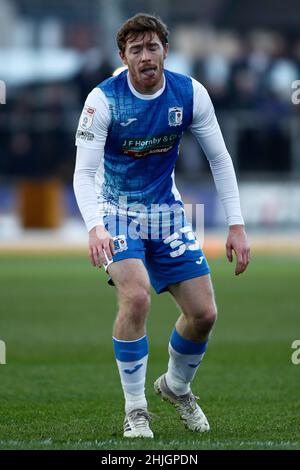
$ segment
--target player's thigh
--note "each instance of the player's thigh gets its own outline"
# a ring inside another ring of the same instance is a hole
[[[212,315],[216,314],[216,306],[214,292],[210,274],[206,274],[198,277],[182,281],[178,283],[169,285],[168,289],[174,298],[180,308],[185,315],[193,317],[208,314],[208,313]]]
[[[111,264],[108,269],[110,275],[117,289],[119,301],[123,302],[145,297],[145,299],[150,296],[150,282],[148,273],[142,260],[135,258],[122,259]]]

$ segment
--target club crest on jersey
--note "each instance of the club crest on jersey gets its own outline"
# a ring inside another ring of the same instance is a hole
[[[118,235],[120,236],[113,237],[114,249],[114,254],[124,251],[128,249],[128,248],[125,235]]]
[[[169,126],[178,126],[182,124],[183,114],[183,108],[181,107],[173,107],[168,109],[168,118]]]
[[[85,106],[81,116],[80,123],[80,127],[83,129],[89,129],[92,125],[94,116],[96,109],[92,107],[86,106]]]

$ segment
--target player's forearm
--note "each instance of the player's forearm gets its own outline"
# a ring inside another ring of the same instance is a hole
[[[78,148],[77,153],[76,165],[74,174],[73,185],[77,203],[85,223],[88,231],[89,231],[94,227],[98,225],[103,225],[103,219],[99,212],[97,200],[97,195],[95,189],[95,177],[98,164],[98,157],[99,151],[95,150],[85,149]]]
[[[209,161],[218,194],[223,205],[226,216],[227,222],[229,226],[236,225],[244,225],[244,222],[241,211],[239,192],[235,173],[231,158],[227,151],[215,158]]]
[[[94,187],[94,176],[83,170],[77,170],[74,174],[74,178],[73,182],[74,190],[77,202],[79,208],[83,218],[88,231],[89,231],[94,227],[98,225],[103,225],[103,218],[100,216],[97,201],[97,196]]]
[[[241,212],[239,192],[235,172],[231,158],[228,152],[220,129],[214,113],[213,112],[209,124],[205,130],[202,129],[193,131],[202,147],[209,162],[219,197],[223,205],[225,212],[228,225],[245,224]]]

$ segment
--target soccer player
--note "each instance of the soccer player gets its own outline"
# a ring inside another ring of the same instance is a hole
[[[217,313],[209,267],[199,244],[185,216],[184,206],[174,181],[174,168],[182,135],[186,128],[191,129],[204,151],[209,162],[219,196],[224,206],[229,230],[226,246],[228,261],[233,261],[233,251],[236,255],[235,275],[244,272],[249,262],[250,253],[240,207],[238,188],[232,162],[224,143],[211,100],[204,86],[192,78],[165,70],[164,61],[168,52],[168,29],[159,18],[146,14],[137,14],[122,25],[116,37],[120,56],[127,69],[101,83],[88,95],[77,130],[77,154],[74,178],[74,188],[78,204],[89,233],[89,254],[93,266],[104,266],[110,277],[108,282],[116,286],[119,308],[113,331],[113,344],[125,399],[124,437],[138,437],[153,438],[145,394],[145,382],[148,352],[148,342],[145,325],[150,302],[150,282],[158,294],[167,290],[173,296],[181,311],[169,341],[169,359],[167,371],[154,382],[154,391],[174,406],[187,428],[196,432],[209,431],[209,423],[191,390],[191,383],[202,361]]]

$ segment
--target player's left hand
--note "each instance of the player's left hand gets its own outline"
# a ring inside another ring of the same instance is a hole
[[[245,230],[244,225],[232,225],[229,229],[229,233],[226,244],[226,252],[229,262],[233,262],[233,258],[232,249],[235,253],[237,262],[236,263],[235,274],[238,275],[245,271],[250,261],[250,248]]]

